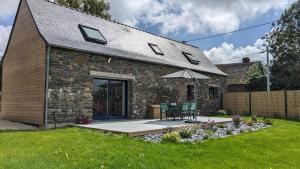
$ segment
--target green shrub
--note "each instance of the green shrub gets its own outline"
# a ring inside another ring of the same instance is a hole
[[[247,120],[246,119],[245,124],[249,126],[253,126],[253,122],[254,124],[253,120]]]
[[[241,121],[240,115],[238,114],[237,114],[233,116],[232,119],[233,122],[236,127],[239,126],[239,125]]]
[[[164,128],[163,131],[164,135],[166,133],[170,133],[174,131],[175,131],[175,129],[171,127],[166,127],[168,128]]]
[[[214,132],[211,130],[206,130],[204,135],[203,138],[204,140],[208,140],[210,138],[214,135]]]
[[[264,117],[263,122],[265,125],[272,125],[273,123],[271,119],[265,118]]]
[[[232,130],[231,129],[227,129],[226,131],[226,135],[231,135],[232,134]]]
[[[222,124],[218,124],[217,127],[220,128],[225,128],[224,124],[220,123]]]
[[[180,141],[180,134],[179,136],[178,132],[169,132],[171,133],[167,133],[163,135],[162,140],[165,142],[169,142],[176,143]]]
[[[190,129],[184,129],[180,131],[179,134],[181,138],[191,138],[192,137],[193,131]]]
[[[254,112],[252,115],[251,113],[251,119],[253,122],[257,122],[257,116]]]

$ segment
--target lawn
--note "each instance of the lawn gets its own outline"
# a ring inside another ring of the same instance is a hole
[[[164,143],[160,144],[148,143],[141,140],[118,135],[105,134],[95,131],[85,129],[73,128],[66,128],[46,131],[26,132],[4,132],[0,133],[0,168],[11,169],[76,169],[113,168],[117,169],[124,168],[149,168],[153,169],[160,168],[183,168],[187,169],[198,168],[240,168],[244,169],[251,168],[264,168],[268,169],[289,168],[299,168],[300,164],[300,123],[298,122],[279,120],[274,120],[274,125],[270,128],[264,129],[256,132],[246,133],[236,136],[231,136],[227,138],[210,140],[202,143],[192,144],[174,144]]]

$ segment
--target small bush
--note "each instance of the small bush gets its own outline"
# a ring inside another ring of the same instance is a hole
[[[183,138],[191,138],[193,133],[193,131],[189,129],[183,129],[183,130],[179,132],[180,137]]]
[[[249,126],[253,126],[253,122],[254,124],[253,120],[247,120],[246,119],[245,124]]]
[[[217,127],[220,128],[225,128],[225,125],[223,124],[218,124]]]
[[[175,129],[171,127],[166,127],[168,128],[164,128],[163,131],[164,134],[173,132],[174,130],[175,132]]]
[[[226,135],[231,135],[232,134],[232,130],[231,129],[227,129],[226,131]]]
[[[214,135],[214,132],[211,130],[207,130],[206,129],[205,134],[203,137],[204,140],[208,140],[210,138]]]
[[[165,142],[169,142],[176,143],[180,141],[180,135],[176,132],[169,132],[171,133],[167,133],[163,135],[162,140]]]
[[[251,116],[251,120],[254,122],[257,122],[257,115],[256,114],[252,114]]]
[[[232,119],[233,122],[236,127],[239,126],[239,125],[241,121],[240,115],[237,114],[233,116]]]
[[[272,125],[273,123],[271,119],[265,118],[264,117],[263,122],[265,125]]]

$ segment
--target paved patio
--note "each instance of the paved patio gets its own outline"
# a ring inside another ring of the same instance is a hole
[[[6,120],[0,119],[0,131],[13,130],[17,130],[15,131],[22,130],[36,130],[39,129],[35,126],[25,124],[16,122],[14,122]]]
[[[126,120],[104,121],[96,121],[90,124],[82,125],[74,125],[76,126],[86,128],[97,129],[102,131],[115,133],[122,134],[126,134],[130,136],[136,136],[157,132],[164,129],[169,127],[174,128],[182,127],[190,125],[193,125],[190,123],[185,123],[185,120],[178,120],[174,121],[170,120],[164,120],[153,119],[149,120]],[[209,121],[213,121],[217,123],[227,122],[231,121],[231,118],[211,117],[210,118],[202,116],[198,116],[196,121],[202,122],[204,123]]]

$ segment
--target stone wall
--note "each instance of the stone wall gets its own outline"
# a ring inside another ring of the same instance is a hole
[[[148,106],[156,102],[157,102],[156,90],[163,88],[173,89],[179,91],[179,95],[176,101],[186,101],[187,95],[186,85],[194,83],[193,80],[177,79],[162,79],[161,76],[181,70],[180,68],[172,67],[117,58],[111,58],[110,64],[108,61],[109,57],[85,53],[76,51],[57,48],[52,48],[50,53],[49,74],[49,84],[48,97],[49,101],[48,108],[48,121],[50,124],[57,123],[72,123],[80,114],[92,118],[92,81],[93,77],[90,75],[91,71],[119,74],[134,76],[135,79],[128,80],[128,118],[136,119],[145,118],[148,110]],[[209,100],[208,95],[208,84],[214,83],[221,87],[220,91],[223,92],[225,84],[225,78],[209,74],[205,74],[212,78],[208,80],[200,80],[201,85],[197,98],[199,98],[201,104],[200,107],[202,111],[207,111],[208,109],[215,109],[219,106],[219,99]],[[170,101],[175,98],[169,98]],[[209,108],[206,106],[210,104]],[[216,106],[214,108],[211,105]]]

